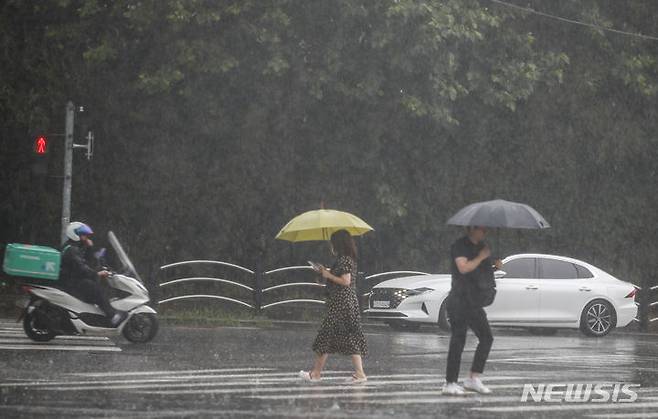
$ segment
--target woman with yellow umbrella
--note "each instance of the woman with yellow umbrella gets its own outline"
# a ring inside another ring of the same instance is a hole
[[[353,383],[361,383],[367,380],[361,358],[367,354],[367,344],[361,327],[358,300],[356,292],[357,258],[357,249],[349,229],[358,235],[373,229],[353,214],[330,210],[317,210],[300,215],[283,228],[277,237],[293,241],[326,240],[329,233],[331,253],[337,258],[330,269],[316,263],[314,267],[327,282],[328,297],[326,302],[327,310],[312,348],[316,355],[313,367],[310,371],[299,371],[299,377],[306,381],[320,381],[322,371],[329,355],[335,353],[351,356],[355,371],[349,381]]]

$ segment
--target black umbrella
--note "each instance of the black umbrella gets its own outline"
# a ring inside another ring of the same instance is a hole
[[[465,226],[480,226],[494,228],[542,229],[550,227],[549,223],[535,210],[531,207],[525,204],[501,200],[494,200],[482,202],[474,203],[463,208],[450,218],[446,224]]]

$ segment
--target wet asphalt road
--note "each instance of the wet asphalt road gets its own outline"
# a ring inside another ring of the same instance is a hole
[[[364,360],[369,382],[361,385],[345,384],[351,366],[348,357],[329,358],[326,375],[321,383],[300,383],[296,377],[299,369],[308,369],[312,362],[310,346],[315,334],[315,325],[278,324],[267,328],[245,327],[199,328],[163,326],[154,342],[144,345],[130,344],[120,338],[58,338],[46,344],[35,344],[25,338],[18,324],[0,320],[0,417],[85,417],[147,418],[174,417],[317,417],[344,418],[495,417],[602,417],[625,418],[658,417],[658,336],[616,333],[600,339],[588,338],[575,331],[562,331],[554,336],[533,336],[522,330],[494,329],[495,341],[485,375],[485,382],[494,390],[492,395],[469,394],[465,397],[446,397],[441,394],[449,335],[431,327],[417,332],[396,332],[383,327],[366,327],[370,355]],[[633,403],[593,402],[560,403],[520,401],[524,384],[593,384],[610,382],[633,383],[638,397]],[[476,339],[470,334],[462,366],[462,379],[470,366]]]

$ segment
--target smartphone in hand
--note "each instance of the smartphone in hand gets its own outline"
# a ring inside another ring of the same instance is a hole
[[[312,261],[307,261],[310,266],[317,272],[320,272],[322,268],[322,265],[319,264]]]

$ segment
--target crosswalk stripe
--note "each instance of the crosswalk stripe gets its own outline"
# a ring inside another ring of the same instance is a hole
[[[556,411],[598,410],[640,409],[653,408],[658,408],[658,401],[652,401],[650,402],[616,403],[590,403],[568,404],[559,404],[553,403],[549,404],[535,405],[498,406],[492,407],[473,407],[472,410],[484,412],[497,413],[543,412]]]
[[[80,341],[104,343],[110,342],[110,339],[105,337],[89,336],[57,336],[53,339],[56,341],[65,341],[69,340],[74,341],[78,340]],[[15,343],[16,341],[35,342],[23,334],[23,336],[0,336],[0,343]]]
[[[601,413],[584,416],[586,417],[595,418],[618,419],[623,419],[627,418],[632,419],[637,419],[658,418],[658,412],[635,412],[633,413],[613,413],[615,414],[607,413]]]
[[[524,402],[520,399],[525,383],[536,383],[538,379],[536,372],[507,369],[496,371],[496,375],[486,376],[486,383],[494,392],[493,396],[468,392],[464,397],[444,396],[440,393],[444,380],[442,374],[425,372],[392,374],[370,374],[368,382],[358,385],[346,383],[351,371],[334,370],[323,372],[323,380],[319,383],[306,383],[301,381],[294,372],[271,368],[235,367],[235,368],[109,372],[92,372],[68,374],[71,380],[8,382],[0,383],[0,388],[17,388],[28,387],[43,391],[83,391],[128,390],[145,395],[177,396],[230,395],[263,403],[316,400],[320,403],[325,400],[339,399],[341,407],[345,405],[383,407],[431,404],[462,406],[468,412],[490,415],[523,414],[549,414],[555,411],[586,414],[591,417],[646,418],[658,418],[658,414],[646,410],[658,409],[658,387],[642,387],[635,390],[640,396],[635,403],[603,403],[591,402],[569,403],[546,403]],[[153,412],[156,418],[167,412],[174,416],[182,411],[164,411]],[[593,382],[593,375],[588,375],[586,381],[581,377],[574,382]],[[609,375],[607,379],[596,380],[597,383],[616,383],[620,380],[611,381]],[[555,377],[561,382],[565,382],[564,374],[555,373]],[[547,374],[543,374],[540,381],[546,382]],[[236,410],[236,414],[245,412]]]
[[[56,336],[53,340],[46,342],[34,342],[27,337],[23,329],[14,325],[8,326],[7,323],[0,323],[0,351],[5,350],[17,350],[26,351],[30,350],[43,351],[78,351],[101,352],[118,352],[122,351],[108,336],[80,336],[72,335]]]
[[[228,368],[224,369],[194,370],[179,370],[173,371],[169,370],[155,371],[138,371],[116,372],[88,373],[75,373],[70,375],[89,377],[100,377],[123,376],[137,376],[160,375],[169,375],[174,376],[192,374],[202,374],[206,373],[210,374],[222,372],[238,372],[245,371],[243,372],[256,371],[272,371],[275,369],[269,368]]]
[[[147,378],[136,379],[102,380],[81,380],[73,381],[69,380],[24,382],[20,385],[24,386],[62,385],[73,384],[102,384],[125,383],[147,383],[153,381],[171,381],[192,380],[241,379],[246,383],[253,383],[253,381],[294,381],[303,382],[292,372],[275,372],[271,369],[243,368],[236,369],[210,370],[157,371],[153,372],[81,373],[71,374],[77,376],[96,378],[123,376],[137,376],[146,375]],[[378,375],[374,374],[369,376],[371,382],[380,384],[397,383],[411,384],[419,382],[443,380],[434,374],[410,374]],[[349,377],[350,371],[323,371],[323,381],[346,379]],[[528,377],[512,376],[490,376],[487,381],[500,381],[523,380]],[[254,375],[253,370],[267,370]],[[394,378],[398,380],[382,380],[387,378]],[[216,374],[219,372],[228,372],[228,374]],[[330,377],[334,375],[342,375],[338,377]],[[252,381],[244,381],[251,377]],[[414,377],[418,380],[408,380]],[[237,373],[242,371],[246,372],[241,374]],[[147,377],[153,374],[153,378]]]
[[[204,392],[211,393],[218,388],[231,386],[236,394],[243,391],[237,387],[249,387],[251,392],[255,384],[259,390],[268,386],[276,386],[273,390],[281,390],[280,384],[298,384],[291,388],[296,391],[300,390],[299,384],[303,384],[299,378],[289,372],[269,372],[260,374],[221,374],[152,376],[148,378],[111,380],[57,381],[43,381],[0,383],[0,387],[37,387],[43,390],[68,391],[92,390],[131,389],[144,389],[157,388],[162,390],[152,392],[162,394],[172,394],[176,393],[185,394],[185,389],[196,388],[196,390],[187,390],[187,394]],[[400,374],[396,375],[371,375],[367,387],[379,387],[389,385],[429,384],[441,384],[444,379],[428,374]],[[344,374],[336,377],[325,377],[322,382],[326,384],[339,383],[344,383],[349,376],[346,372],[336,371],[335,374]],[[500,376],[502,377],[490,377],[490,381],[518,380],[523,377]],[[318,389],[317,384],[306,388],[310,390]],[[335,385],[325,387],[334,390],[338,389]],[[396,378],[392,380],[383,378]]]
[[[71,351],[88,351],[92,352],[97,351],[105,351],[120,352],[121,348],[114,346],[69,346],[45,344],[34,344],[30,345],[0,345],[0,350],[48,350]]]
[[[269,387],[238,389],[234,388],[230,389],[217,389],[177,390],[139,391],[141,393],[167,395],[182,394],[228,394],[251,393],[264,393],[315,392],[322,391],[322,393],[310,395],[275,395],[253,396],[253,398],[270,399],[321,398],[325,398],[340,397],[348,393],[344,393],[347,391],[357,392],[362,395],[367,392],[369,397],[380,397],[383,395],[407,395],[411,396],[426,395],[432,395],[444,397],[440,395],[441,387],[437,385],[433,390],[400,390],[392,392],[383,392],[379,391],[379,386],[374,385],[370,382],[357,386],[351,384],[347,384],[343,386],[322,386],[315,384],[305,387],[293,386],[295,387]],[[488,385],[493,390],[520,390],[511,398],[515,401],[520,401],[522,386],[516,385]],[[490,396],[482,396],[484,401],[490,402],[494,399]],[[646,389],[656,391],[658,388]],[[467,392],[471,396],[476,394]],[[436,381],[438,385],[442,382]]]
[[[357,389],[377,391],[384,386],[396,386],[414,384],[433,384],[438,390],[445,381],[442,379],[436,378],[432,379],[418,380],[390,380],[382,381],[370,379],[357,387],[351,384],[345,383],[348,377],[338,377],[330,381],[337,383],[333,385],[323,385],[319,383],[311,383],[307,386],[301,388],[300,385],[305,385],[297,378],[293,378],[285,380],[279,380],[279,383],[297,383],[297,385],[290,387],[283,387],[279,386],[270,388],[265,386],[253,388],[253,382],[222,383],[218,383],[211,385],[205,385],[200,384],[163,386],[167,389],[152,391],[142,391],[143,393],[168,395],[179,394],[211,394],[255,392],[309,392],[321,390],[326,391],[349,390]],[[515,388],[522,389],[522,386],[514,385],[500,386],[500,388]],[[186,387],[207,387],[191,390],[182,390]],[[226,387],[228,386],[235,387],[228,390],[217,387]],[[239,389],[238,386],[250,386],[246,389]],[[181,388],[181,390],[174,390],[174,388]],[[342,387],[338,384],[344,384]],[[322,380],[325,382],[330,380]]]
[[[290,373],[273,373],[268,377],[260,375],[246,374],[218,375],[178,376],[164,376],[151,378],[118,380],[95,380],[73,381],[30,381],[15,383],[0,383],[0,387],[37,387],[44,388],[57,386],[56,390],[96,389],[113,388],[123,384],[128,385],[128,388],[139,388],[141,384],[149,388],[149,383],[161,383],[156,387],[163,387],[167,383],[171,383],[165,387],[214,386],[250,386],[261,383],[269,383],[290,382],[299,381],[297,377],[292,377]],[[214,380],[228,380],[237,378],[243,381],[224,381],[218,382]],[[184,381],[199,380],[200,378],[202,382],[184,383],[179,382]],[[85,387],[75,387],[80,385],[85,385]]]
[[[260,382],[276,385],[287,383],[295,383],[299,384],[299,378],[293,377],[288,378],[263,378],[259,379],[255,378],[249,381],[217,382],[209,382],[201,383],[197,382],[189,383],[177,383],[165,384],[164,382],[150,383],[138,383],[132,384],[125,382],[114,384],[103,384],[99,385],[92,382],[69,387],[65,387],[45,382],[32,385],[38,387],[42,390],[65,391],[106,390],[133,390],[157,388],[203,388],[224,387],[228,386],[236,388],[240,386],[248,387],[250,392],[254,385]],[[379,385],[419,383],[414,379],[413,381],[393,381],[379,382]],[[432,379],[430,380],[425,380],[424,383],[443,383],[442,379]],[[333,381],[344,382],[347,377],[335,378]],[[212,390],[193,390],[197,392],[203,391],[209,394],[213,392]],[[297,385],[292,389],[299,390],[299,386]],[[13,386],[19,386],[17,383]],[[337,387],[329,387],[334,389]],[[283,387],[276,387],[280,389]]]
[[[489,403],[498,402],[510,402],[519,401],[519,397],[505,396],[498,397],[482,396],[475,393],[467,393],[464,397],[441,396],[441,390],[438,386],[435,390],[401,391],[380,392],[367,394],[368,402],[379,404],[396,404],[400,402],[400,399],[392,399],[392,397],[401,397],[405,401],[411,398],[419,399],[419,396],[434,396],[432,400],[438,399],[442,402],[472,402],[476,400]],[[365,395],[361,388],[353,385],[345,388],[352,391],[347,392],[335,393],[309,394],[281,395],[258,395],[250,396],[250,398],[265,400],[309,399],[339,398],[342,397],[364,397]],[[388,400],[376,400],[380,398],[385,398]]]

